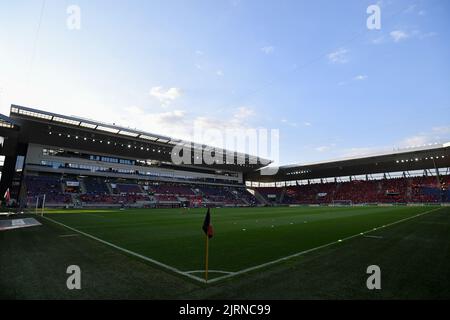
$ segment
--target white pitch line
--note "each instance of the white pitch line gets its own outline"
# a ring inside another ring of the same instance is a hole
[[[212,283],[238,275],[269,266],[284,261],[330,246],[357,237],[362,236],[368,233],[394,225],[438,210],[443,208],[440,207],[406,218],[378,227],[373,228],[367,231],[356,234],[330,243],[316,247],[303,251],[284,257],[265,263],[251,267],[219,277],[206,281],[198,277],[191,275],[192,271],[188,272],[184,272],[180,270],[155,260],[129,250],[123,248],[101,239],[66,225],[44,216],[41,217],[48,220],[93,239],[112,247],[150,262],[174,272],[203,283]]]
[[[144,260],[150,262],[166,269],[194,280],[204,283],[206,282],[205,280],[187,273],[175,268],[140,254],[121,247],[107,241],[101,239],[89,234],[61,223],[50,218],[43,216],[41,217],[54,223],[62,226],[76,232],[81,234],[87,237],[124,252],[131,255],[135,256]]]
[[[383,237],[381,236],[368,235],[364,235],[365,238],[370,238],[379,239],[383,239]]]
[[[208,270],[208,272],[213,273],[219,273],[230,274],[234,274],[234,272],[225,271],[219,270]],[[195,270],[191,271],[186,271],[185,273],[189,274],[192,273],[203,273],[206,271],[204,270]]]
[[[241,270],[229,275],[226,275],[209,280],[208,283],[212,283],[238,275],[252,271],[272,265],[284,261],[324,248],[356,237],[384,228],[424,215],[443,208],[436,208],[407,218],[406,218],[384,225],[380,227],[373,228],[367,231],[356,234],[333,242],[310,249],[287,256],[279,259]]]

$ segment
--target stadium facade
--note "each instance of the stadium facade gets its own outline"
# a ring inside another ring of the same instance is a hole
[[[146,132],[76,117],[57,114],[12,104],[9,116],[0,115],[0,135],[2,142],[0,153],[3,159],[1,166],[0,194],[4,194],[9,187],[14,204],[24,207],[36,204],[44,193],[47,197],[48,205],[63,206],[79,205],[114,206],[124,205],[165,207],[180,206],[242,206],[330,202],[340,200],[352,200],[342,190],[352,191],[356,181],[360,181],[358,187],[376,192],[366,202],[407,202],[411,201],[436,202],[448,201],[448,176],[450,172],[450,143],[409,148],[382,154],[301,165],[288,165],[279,167],[275,175],[263,175],[260,171],[270,164],[270,160],[226,150],[223,156],[235,160],[208,165],[204,163],[195,163],[196,151],[203,152],[213,147]],[[191,149],[192,165],[175,165],[171,160],[174,145],[188,145]],[[429,187],[431,196],[423,196],[422,188]],[[393,197],[385,197],[389,192]]]

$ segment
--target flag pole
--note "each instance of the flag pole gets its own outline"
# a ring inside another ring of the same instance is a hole
[[[209,238],[208,234],[206,234],[206,238],[205,255],[205,282],[209,281],[208,280],[208,270],[209,248]]]

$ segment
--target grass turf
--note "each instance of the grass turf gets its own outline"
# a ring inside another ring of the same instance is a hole
[[[295,208],[250,208],[228,209],[224,208],[212,210],[212,220],[216,235],[210,242],[210,250],[209,269],[232,272],[255,266],[348,237],[396,221],[430,210],[430,207],[376,207],[312,208],[299,207]],[[204,270],[204,238],[201,227],[205,213],[205,209],[192,209],[187,211],[174,209],[146,210],[137,209],[121,211],[77,211],[69,213],[53,212],[50,218],[66,225],[183,271]],[[212,272],[211,277],[220,275]]]
[[[447,208],[375,232],[381,239],[359,237],[253,273],[228,279],[213,285],[205,286],[161,269],[82,236],[59,237],[74,232],[44,220],[44,226],[0,233],[2,275],[0,279],[0,296],[8,298],[48,298],[175,298],[229,297],[234,298],[300,298],[377,297],[377,292],[369,292],[365,287],[365,266],[374,263],[381,264],[391,287],[383,290],[379,297],[448,297],[449,242],[449,222]],[[429,207],[298,208],[215,209],[212,213],[216,234],[211,241],[211,269],[236,271],[321,245],[430,210]],[[78,211],[53,211],[48,217],[65,224],[185,271],[202,269],[204,239],[200,230],[205,210],[192,210],[184,214],[176,210],[172,210]],[[68,291],[65,287],[65,267],[70,264],[78,264],[82,267],[84,288],[81,292]],[[427,272],[421,274],[427,281],[418,283],[417,272]],[[412,289],[404,282],[412,280]],[[406,288],[400,296],[399,288]],[[405,263],[411,266],[405,270]]]

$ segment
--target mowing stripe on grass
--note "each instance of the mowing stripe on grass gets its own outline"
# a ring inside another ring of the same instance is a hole
[[[380,227],[376,227],[367,231],[356,234],[327,244],[316,247],[275,260],[235,272],[229,275],[226,275],[209,280],[208,283],[213,283],[219,281],[242,274],[250,272],[259,269],[282,262],[314,251],[348,240],[376,231],[405,221],[416,218],[423,215],[442,209],[443,208],[436,208],[407,218],[406,218],[384,225]]]
[[[382,239],[384,238],[381,236],[367,235],[363,236],[366,238]]]
[[[131,255],[135,256],[144,260],[155,264],[161,267],[181,275],[185,276],[189,278],[200,282],[205,283],[205,280],[182,271],[178,269],[165,264],[140,254],[121,247],[107,241],[101,239],[89,234],[61,223],[50,218],[42,216],[42,218],[69,229],[85,236],[92,239],[119,250]]]
[[[80,235],[78,234],[62,234],[64,235],[59,235],[59,237],[75,237]]]
[[[244,269],[234,272],[218,271],[218,273],[223,272],[228,274],[206,281],[199,277],[193,275],[190,273],[204,272],[204,270],[186,271],[188,272],[183,271],[150,258],[111,243],[79,230],[71,227],[47,217],[43,216],[42,217],[56,224],[60,225],[78,233],[129,254],[137,257],[171,271],[202,283],[212,283],[246,273],[282,262],[305,254],[325,248],[332,245],[337,244],[350,239],[363,236],[369,233],[406,221],[422,216],[441,209],[443,208],[437,208],[406,218],[398,220],[388,224],[373,228],[369,230],[347,237],[316,247],[309,249],[287,256],[265,263]]]

